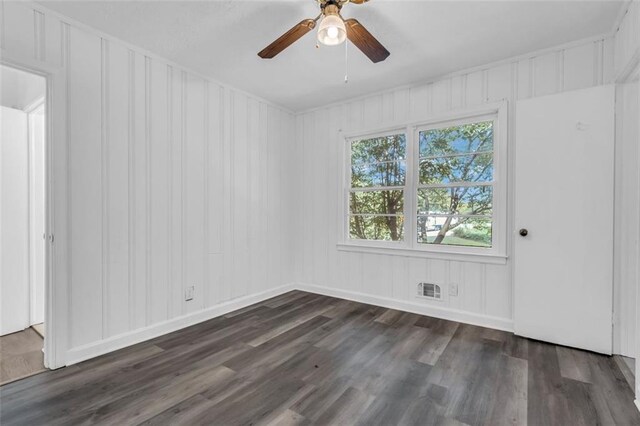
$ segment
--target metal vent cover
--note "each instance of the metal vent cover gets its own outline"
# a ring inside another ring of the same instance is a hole
[[[420,297],[437,300],[442,300],[442,293],[441,288],[439,285],[431,283],[418,283],[418,296]]]

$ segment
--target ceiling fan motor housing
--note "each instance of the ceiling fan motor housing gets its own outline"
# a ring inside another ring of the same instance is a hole
[[[339,15],[340,10],[342,6],[340,3],[333,0],[328,0],[327,2],[322,4],[321,7],[322,12],[325,16],[332,15]]]

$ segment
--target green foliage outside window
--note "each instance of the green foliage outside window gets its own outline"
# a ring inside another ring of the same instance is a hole
[[[404,238],[403,214],[404,204],[404,192],[401,187],[405,185],[406,173],[406,138],[404,134],[399,134],[356,141],[351,144],[351,188],[385,188],[385,190],[374,190],[352,191],[350,195],[350,219],[349,223],[350,237],[355,239],[399,241]],[[392,189],[399,186],[398,190]]]
[[[419,132],[419,184],[430,186],[418,190],[417,220],[418,230],[418,242],[423,243],[491,247],[491,223],[493,192],[493,122],[488,121]]]

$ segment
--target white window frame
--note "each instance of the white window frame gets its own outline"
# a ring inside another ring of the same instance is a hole
[[[508,130],[507,101],[494,104],[486,104],[474,109],[448,113],[442,116],[431,117],[421,121],[363,132],[343,133],[344,142],[344,172],[341,222],[342,240],[337,244],[338,250],[383,254],[502,264],[506,263],[507,223],[507,161]],[[419,149],[419,132],[432,129],[456,126],[483,121],[493,121],[493,167],[492,246],[488,248],[417,243],[417,204]],[[405,186],[396,188],[404,190],[404,241],[379,241],[350,239],[349,234],[349,195],[351,188],[351,143],[356,140],[386,136],[403,132],[406,136],[406,173]]]

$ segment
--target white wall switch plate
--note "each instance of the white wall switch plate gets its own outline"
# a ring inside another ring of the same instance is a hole
[[[185,301],[188,301],[193,300],[194,296],[195,288],[195,286],[190,286],[185,289]]]
[[[458,296],[458,285],[454,283],[453,283],[449,285],[449,295],[452,296]]]

